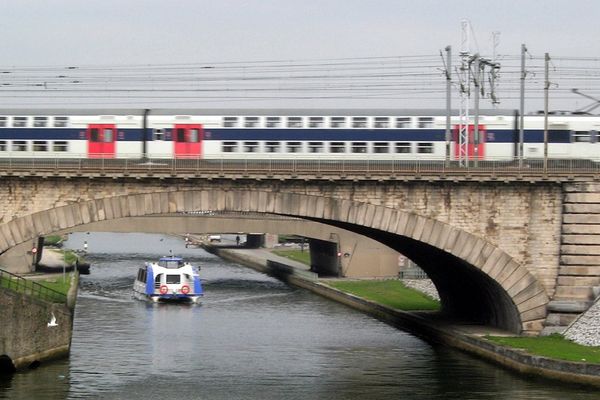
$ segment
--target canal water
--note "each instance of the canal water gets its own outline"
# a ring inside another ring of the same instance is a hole
[[[74,324],[71,357],[0,381],[0,399],[303,399],[388,399],[401,397],[413,399],[598,399],[598,393],[586,388],[523,377],[448,348],[432,345],[358,312],[300,289],[290,287],[271,277],[220,259],[199,249],[186,249],[181,240],[169,236],[138,234],[73,234],[68,244],[72,248],[82,248],[85,239],[90,251],[91,275],[82,276]],[[131,288],[139,266],[170,251],[200,265],[205,287],[205,298],[201,306],[150,304],[131,298]]]

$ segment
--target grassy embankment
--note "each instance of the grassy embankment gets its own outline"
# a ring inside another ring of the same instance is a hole
[[[35,285],[33,281],[28,279],[22,280],[11,279],[7,276],[0,276],[0,287],[8,288],[21,293],[33,294],[34,296],[39,294],[52,301],[59,302],[67,300],[61,296],[54,297],[54,293],[50,291],[45,291],[41,288]],[[54,291],[64,294],[66,296],[70,287],[70,276],[67,275],[63,280],[62,275],[58,277],[41,280],[37,280],[34,282]]]
[[[440,303],[417,291],[406,287],[398,280],[374,280],[372,281],[329,281],[329,285],[339,290],[397,309],[405,311],[428,310],[440,310]],[[592,363],[600,363],[600,347],[590,347],[577,344],[559,335],[552,335],[543,337],[502,337],[486,336],[487,339],[497,344],[515,349],[522,349],[528,353],[556,359]],[[297,250],[278,250],[273,253],[310,265],[310,256],[308,251],[302,252]]]
[[[569,361],[593,363],[600,363],[600,347],[592,347],[580,345],[564,338],[562,335],[555,334],[550,336],[538,337],[504,337],[486,336],[485,338],[497,344],[508,347],[517,349],[521,349],[531,354],[557,359]]]
[[[416,290],[406,287],[401,281],[392,279],[388,280],[341,281],[331,281],[326,283],[337,289],[392,308],[404,311],[431,310],[436,311],[440,309],[440,303],[426,295]]]
[[[440,310],[440,303],[418,291],[407,287],[399,280],[389,280],[340,281],[335,282],[331,281],[326,283],[339,290],[397,309],[406,311],[427,310]],[[310,265],[310,252],[297,250],[274,250],[272,253],[297,261]]]
[[[307,250],[302,251],[293,249],[295,250],[272,250],[273,253],[286,258],[296,261],[301,262],[307,265],[310,265],[310,252]]]

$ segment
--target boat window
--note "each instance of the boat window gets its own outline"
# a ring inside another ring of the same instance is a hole
[[[181,280],[181,279],[180,275],[167,275],[166,278],[166,283],[169,284],[180,284]]]

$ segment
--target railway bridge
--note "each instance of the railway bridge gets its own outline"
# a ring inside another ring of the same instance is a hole
[[[543,330],[566,325],[593,303],[600,285],[600,183],[598,170],[500,168],[488,165],[473,169],[454,169],[443,164],[411,166],[407,168],[354,164],[339,168],[311,165],[259,163],[228,165],[224,162],[207,164],[176,162],[133,164],[118,160],[113,164],[97,159],[94,165],[49,163],[42,165],[12,165],[0,171],[0,262],[16,249],[32,249],[37,236],[80,229],[99,222],[109,231],[112,224],[131,227],[131,231],[144,231],[143,218],[177,215],[181,217],[197,215],[201,212],[247,212],[296,217],[340,228],[372,238],[407,256],[423,268],[437,286],[445,313],[461,320],[501,327],[517,333],[536,334]]]

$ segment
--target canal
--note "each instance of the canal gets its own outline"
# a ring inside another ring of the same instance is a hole
[[[77,306],[70,359],[47,364],[40,368],[0,380],[0,399],[232,399],[386,399],[403,397],[413,399],[586,399],[598,398],[593,390],[520,376],[454,350],[430,344],[358,312],[305,291],[288,286],[271,277],[220,259],[199,249],[186,249],[181,240],[169,236],[138,234],[73,234],[68,244],[71,248],[83,248],[84,239],[89,245],[92,275],[82,276]],[[131,298],[131,287],[138,268],[144,262],[168,254],[170,250],[201,266],[206,296],[201,306],[152,305]]]

